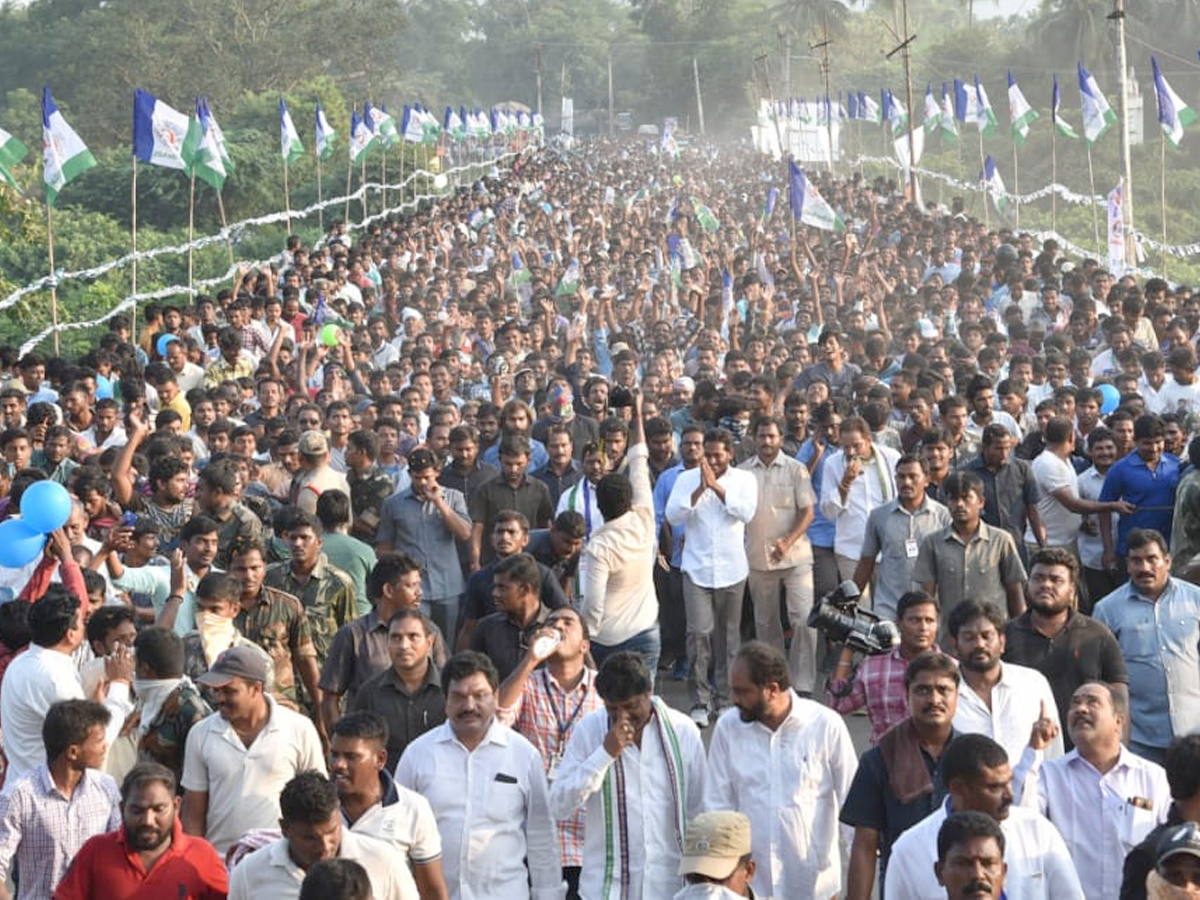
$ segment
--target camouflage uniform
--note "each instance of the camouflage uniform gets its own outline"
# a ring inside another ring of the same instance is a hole
[[[340,628],[358,616],[358,605],[352,578],[345,572],[331,564],[322,552],[309,576],[304,582],[296,577],[289,562],[280,562],[268,568],[264,585],[299,598],[306,612],[319,665],[324,664],[334,637]]]
[[[299,599],[292,595],[264,585],[257,601],[252,609],[239,611],[234,623],[240,633],[267,652],[274,665],[276,692],[287,700],[300,705],[304,688],[297,678],[297,664],[303,659],[317,657],[308,617]]]
[[[195,724],[212,713],[212,709],[192,684],[183,682],[167,698],[155,719],[138,742],[138,755],[140,760],[150,760],[160,763],[173,771],[178,782],[182,775],[184,751],[188,733]]]

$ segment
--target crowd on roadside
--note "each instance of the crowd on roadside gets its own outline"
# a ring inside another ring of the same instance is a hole
[[[792,221],[776,165],[737,149],[694,148],[679,158],[636,144],[599,141],[569,150],[533,150],[450,197],[354,232],[341,222],[312,245],[293,237],[271,265],[241,267],[229,289],[113,318],[90,350],[69,358],[0,351],[0,519],[21,515],[23,493],[44,479],[69,489],[71,516],[28,565],[0,567],[0,721],[6,774],[0,801],[0,874],[21,898],[226,897],[527,898],[1111,898],[1200,896],[1200,765],[1200,295],[1157,278],[1115,277],[1094,260],[1066,260],[1055,244],[937,207],[917,208],[888,180],[813,178],[848,230],[819,231]],[[895,644],[868,655],[810,625],[814,604],[853,582],[859,623],[894,622]],[[864,711],[870,747],[858,754],[843,716]],[[666,680],[687,682],[684,709],[663,701]]]

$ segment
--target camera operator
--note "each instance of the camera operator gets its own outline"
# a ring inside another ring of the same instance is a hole
[[[938,627],[939,608],[936,600],[923,591],[909,591],[901,596],[897,604],[896,617],[901,642],[888,653],[867,656],[855,670],[853,666],[854,648],[849,644],[844,646],[827,686],[826,703],[838,713],[848,714],[865,706],[871,725],[870,744],[876,746],[886,731],[909,715],[907,692],[904,681],[904,674],[909,662],[923,652],[939,649],[935,643]]]

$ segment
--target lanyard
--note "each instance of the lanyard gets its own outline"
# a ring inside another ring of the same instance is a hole
[[[555,690],[550,680],[551,676],[548,670],[542,669],[545,688],[556,723],[558,734],[555,752],[560,755],[565,747],[566,736],[582,713],[586,703],[586,690],[584,690],[574,710],[564,723],[555,698]],[[563,691],[563,714],[569,709],[569,691]],[[584,688],[587,675],[586,670],[578,687]]]

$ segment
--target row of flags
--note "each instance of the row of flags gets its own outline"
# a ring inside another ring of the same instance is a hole
[[[224,136],[206,98],[198,98],[192,115],[185,115],[142,89],[136,89],[133,106],[133,154],[139,161],[192,174],[219,191],[235,166]],[[454,142],[470,139],[487,140],[494,136],[511,137],[519,133],[543,135],[545,122],[539,113],[513,112],[497,108],[490,111],[447,108],[441,120],[419,104],[406,105],[399,125],[383,104],[378,108],[367,102],[362,113],[353,111],[348,149],[350,162],[357,163],[375,148],[387,149],[403,142],[431,145],[444,134]],[[43,89],[43,167],[48,203],[53,204],[63,186],[96,163],[94,156],[58,110],[48,86]],[[27,156],[29,147],[0,126],[0,183],[19,187],[10,170]],[[297,162],[305,151],[286,102],[280,99],[280,152],[285,165]],[[314,148],[319,161],[330,158],[338,138],[318,100],[314,113]]]
[[[773,112],[776,118],[799,124],[825,125],[831,121],[862,121],[889,126],[894,134],[908,127],[909,113],[890,89],[882,88],[878,101],[865,92],[852,92],[811,102],[801,99],[777,101]],[[975,125],[984,137],[991,136],[998,124],[997,115],[984,85],[976,75],[972,83],[959,79],[942,83],[940,97],[935,94],[932,84],[928,84],[924,99],[922,127],[927,137],[937,134],[948,140],[957,139],[960,125]],[[1083,136],[1091,146],[1116,122],[1116,114],[1100,89],[1094,75],[1079,63],[1078,70]],[[1185,127],[1197,120],[1197,114],[1173,91],[1153,57],[1151,58],[1159,121],[1168,140],[1178,148]],[[1028,101],[1010,71],[1007,76],[1010,128],[1014,141],[1023,146],[1039,113]],[[1062,99],[1058,76],[1053,75],[1050,117],[1057,133],[1076,140],[1080,136],[1062,115]]]

